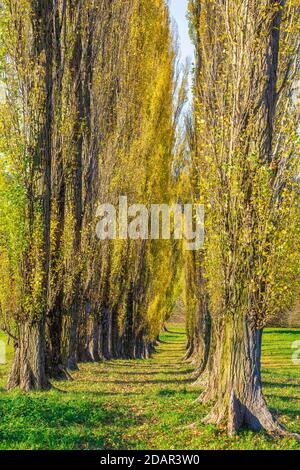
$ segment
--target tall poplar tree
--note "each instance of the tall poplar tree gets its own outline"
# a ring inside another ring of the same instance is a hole
[[[225,424],[232,435],[245,425],[253,430],[264,429],[271,434],[280,435],[288,434],[269,410],[263,394],[260,366],[262,333],[268,319],[286,309],[293,301],[299,279],[299,223],[297,174],[299,170],[297,166],[299,117],[295,104],[295,91],[299,76],[299,5],[297,1],[253,0],[222,1],[195,0],[190,2],[191,29],[197,52],[194,111],[198,150],[192,154],[194,167],[198,168],[197,185],[199,199],[206,206],[206,242],[202,263],[212,320],[211,352],[208,364],[208,386],[202,396],[202,400],[214,400],[215,404],[206,419],[206,423]]]
[[[53,94],[52,67],[53,63],[53,19],[54,15],[53,2],[24,1],[20,2],[7,1],[3,3],[2,8],[4,47],[5,53],[2,59],[2,65],[5,71],[7,103],[11,105],[10,114],[11,121],[7,128],[5,152],[7,179],[14,179],[16,173],[23,196],[19,201],[22,206],[20,213],[23,229],[19,236],[24,238],[18,253],[20,257],[15,268],[19,284],[17,305],[13,313],[16,326],[14,335],[15,345],[14,358],[8,384],[9,388],[19,387],[27,391],[34,389],[44,389],[50,387],[45,371],[45,323],[47,308],[50,250],[51,168],[52,152]],[[13,172],[10,176],[10,163]]]

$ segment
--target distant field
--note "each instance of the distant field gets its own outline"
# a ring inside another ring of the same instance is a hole
[[[82,364],[80,372],[74,374],[74,381],[54,384],[62,391],[54,390],[47,393],[34,393],[27,395],[19,392],[9,393],[4,390],[9,364],[0,366],[0,449],[172,449],[176,450],[193,449],[300,449],[300,444],[290,439],[273,439],[263,434],[256,434],[246,431],[233,438],[228,438],[223,432],[212,427],[202,425],[201,421],[209,407],[194,402],[200,392],[192,386],[191,373],[193,369],[189,364],[181,362],[185,345],[183,326],[174,324],[170,327],[171,333],[165,333],[157,354],[152,359],[145,361],[112,361],[100,364]],[[292,364],[293,342],[300,339],[300,329],[267,329],[264,335],[263,348],[263,376],[265,393],[270,406],[284,424],[291,430],[300,432],[300,365]],[[11,361],[12,351],[9,345],[7,359]]]

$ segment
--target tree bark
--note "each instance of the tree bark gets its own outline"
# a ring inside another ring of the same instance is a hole
[[[99,320],[97,316],[93,314],[90,320],[89,329],[89,337],[88,342],[89,352],[91,357],[94,362],[99,362],[100,360],[100,346],[99,341],[100,337],[99,333],[100,331],[100,327]]]
[[[50,384],[46,376],[45,369],[45,355],[44,332],[44,321],[42,320],[38,322],[25,322],[19,325],[19,330],[18,341],[15,345],[15,350],[13,362],[8,382],[8,389],[10,390],[18,387],[27,392],[34,390],[47,390],[51,388]]]
[[[100,320],[99,340],[100,344],[100,356],[101,358],[106,360],[112,358],[110,357],[109,342],[109,322],[110,312],[108,307],[103,307],[101,311]]]
[[[201,376],[201,374],[205,371],[208,361],[210,349],[211,333],[211,316],[209,310],[209,302],[206,287],[206,281],[203,274],[203,253],[197,263],[195,263],[196,277],[197,301],[197,306],[195,322],[196,324],[195,331],[196,335],[195,340],[195,348],[197,369],[195,375]]]
[[[67,367],[70,371],[74,371],[78,370],[78,354],[77,356],[78,348],[78,336],[79,308],[79,304],[74,298],[70,309],[71,323],[69,333],[69,339],[68,354]],[[75,282],[75,288],[77,288],[77,292],[79,292],[80,286],[80,282]]]
[[[63,331],[62,318],[63,320],[62,309],[63,302],[62,297],[62,291],[61,295],[56,297],[56,302],[53,307],[48,313],[47,318],[48,344],[46,358],[47,371],[47,375],[51,378],[58,380],[62,380],[69,379],[70,377],[65,367],[62,355],[62,335]]]

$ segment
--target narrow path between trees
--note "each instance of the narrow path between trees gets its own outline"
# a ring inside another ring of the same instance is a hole
[[[41,449],[172,449],[176,450],[191,449],[292,449],[300,449],[300,445],[292,440],[273,440],[263,434],[242,433],[235,438],[229,438],[221,431],[200,423],[210,408],[194,402],[201,391],[193,387],[192,373],[194,369],[190,364],[182,361],[186,340],[183,324],[171,324],[161,337],[163,342],[158,346],[157,353],[151,359],[142,361],[126,361],[116,360],[98,364],[80,364],[80,371],[73,374],[74,380],[69,382],[57,382],[53,384],[62,391],[55,390],[45,393],[24,394],[19,392],[8,393],[4,390],[11,354],[7,366],[0,368],[0,448]],[[300,367],[291,364],[292,342],[300,339],[300,330],[268,330],[265,334],[263,349],[263,373],[266,396],[272,409],[279,415],[282,422],[292,430],[300,432]]]

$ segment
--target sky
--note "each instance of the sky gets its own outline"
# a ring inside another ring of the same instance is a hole
[[[189,34],[188,20],[186,18],[188,6],[188,0],[169,0],[169,4],[171,15],[175,20],[177,24],[178,29],[181,63],[185,64],[187,58],[190,58],[192,63],[194,56],[194,47],[191,41]],[[189,79],[188,94],[188,98],[187,107],[192,101],[192,77],[190,73]]]
[[[181,58],[184,63],[187,56],[193,59],[194,55],[194,49],[189,36],[188,26],[188,22],[186,16],[188,5],[188,0],[169,0],[169,4],[171,13],[175,20],[178,26],[179,37],[181,50]]]

